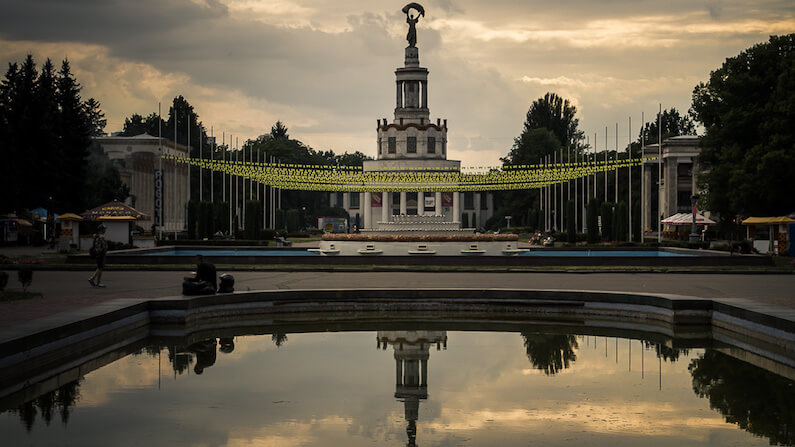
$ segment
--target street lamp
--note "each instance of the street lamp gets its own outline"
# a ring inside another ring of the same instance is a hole
[[[507,224],[507,228],[510,228],[510,224],[512,217],[513,216],[505,216],[505,217]]]

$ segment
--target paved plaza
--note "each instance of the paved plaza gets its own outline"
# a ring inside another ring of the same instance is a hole
[[[236,291],[286,289],[400,288],[509,288],[532,289],[572,289],[676,294],[706,298],[744,299],[795,309],[795,275],[745,274],[599,273],[553,273],[371,272],[235,272]],[[180,295],[183,272],[106,272],[103,281],[109,286],[105,289],[91,288],[86,279],[90,273],[83,271],[36,271],[30,291],[42,293],[42,298],[0,303],[0,327],[6,327],[54,314],[77,309],[118,298],[148,298]],[[9,288],[19,288],[16,275],[11,274]]]

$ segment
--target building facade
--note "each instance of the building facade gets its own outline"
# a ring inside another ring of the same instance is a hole
[[[377,156],[375,160],[365,161],[363,167],[364,172],[385,172],[407,170],[414,172],[441,172],[460,171],[460,161],[447,159],[447,119],[431,120],[428,104],[428,69],[420,66],[417,47],[408,45],[405,50],[404,66],[396,69],[396,103],[393,120],[389,123],[386,118],[377,120]],[[360,229],[379,229],[379,224],[392,222],[395,216],[433,216],[442,221],[460,224],[463,220],[470,227],[483,227],[494,211],[494,196],[488,192],[434,192],[430,191],[404,192],[383,191],[379,192],[330,192],[330,205],[344,208],[351,217],[351,225],[358,220]]]
[[[163,155],[188,157],[188,146],[176,144],[170,140],[145,134],[131,137],[117,136],[103,136],[94,138],[114,165],[119,171],[122,182],[130,188],[130,194],[125,203],[147,215],[136,223],[148,232],[158,217],[157,202],[162,199],[162,231],[167,232],[183,231],[187,227],[186,216],[189,197],[188,172],[188,165],[176,163],[172,160],[163,159],[161,165],[161,144]],[[157,183],[163,199],[157,198]]]
[[[675,214],[692,212],[691,195],[698,194],[697,177],[700,171],[697,161],[700,150],[698,136],[676,136],[664,140],[661,149],[658,144],[646,145],[643,154],[644,158],[653,157],[658,159],[643,161],[643,195],[642,224],[644,229],[656,229],[658,224],[658,214],[664,219]],[[656,185],[657,172],[662,162],[662,181]],[[652,192],[653,187],[659,187],[659,201],[655,201]],[[705,216],[709,217],[709,212],[702,212]]]

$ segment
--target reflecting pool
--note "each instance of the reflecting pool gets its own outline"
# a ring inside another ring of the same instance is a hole
[[[0,400],[0,431],[5,445],[118,445],[413,446],[494,446],[680,446],[703,445],[738,446],[791,445],[795,439],[795,388],[792,381],[738,359],[728,349],[672,348],[666,343],[593,335],[527,332],[448,331],[438,328],[357,332],[274,333],[238,336],[204,334],[188,343],[152,339],[132,347],[104,366],[83,365],[83,371],[63,379],[49,391],[9,407],[9,400]]]

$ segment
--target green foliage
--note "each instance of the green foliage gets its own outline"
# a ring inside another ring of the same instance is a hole
[[[576,362],[576,351],[578,344],[575,336],[571,335],[548,334],[522,333],[527,356],[534,368],[543,371],[547,375],[554,375],[570,367],[571,363]]]
[[[663,141],[673,136],[688,135],[696,135],[695,124],[692,118],[687,115],[681,116],[679,112],[676,108],[672,108],[663,110],[659,120],[661,125]],[[648,122],[644,123],[639,133],[637,142],[640,143],[643,137],[645,144],[656,144],[659,136],[658,127],[658,119],[655,117]]]
[[[598,201],[595,199],[588,200],[586,216],[587,224],[587,241],[589,244],[593,244],[597,243],[599,239],[598,220]]]
[[[286,230],[289,232],[296,232],[301,226],[299,210],[295,209],[291,209],[287,211],[285,219],[286,221]]]
[[[114,200],[122,202],[131,194],[128,186],[122,183],[118,169],[111,162],[98,143],[92,142],[89,148],[89,153],[86,160],[86,183],[85,198],[84,202],[88,208],[96,207]]]
[[[23,267],[18,270],[18,280],[21,284],[23,288],[23,292],[27,292],[27,288],[31,285],[33,278],[33,271],[31,267]]]
[[[226,234],[229,230],[229,202],[215,202],[213,205],[213,212],[214,228],[216,232],[219,231]]]
[[[276,212],[276,217],[275,221],[276,230],[283,230],[285,229],[284,224],[285,226],[285,211],[282,209],[277,209]]]
[[[706,170],[699,178],[699,184],[706,192],[706,208],[717,212],[723,221],[731,220],[737,215],[783,215],[795,210],[795,197],[792,193],[792,180],[795,176],[795,70],[795,33],[783,36],[771,36],[768,42],[756,45],[725,61],[721,67],[711,73],[709,81],[696,86],[693,93],[692,109],[696,120],[705,127],[706,133],[701,141],[702,149],[698,161]]]
[[[89,206],[85,200],[88,180],[86,162],[91,135],[99,133],[104,125],[99,103],[92,99],[84,102],[80,96],[81,86],[73,76],[69,62],[65,59],[57,73],[51,61],[47,59],[39,74],[32,56],[28,55],[22,64],[11,63],[0,86],[0,143],[0,155],[4,160],[0,168],[0,212],[19,210],[40,206],[52,196],[55,212],[84,210]]]
[[[795,414],[792,410],[795,406],[795,391],[790,380],[715,350],[708,349],[701,356],[692,360],[688,367],[692,377],[692,387],[695,394],[709,400],[710,408],[724,416],[726,420],[755,435],[767,438],[771,445],[793,445],[795,441]]]
[[[259,235],[260,230],[263,219],[262,214],[263,211],[262,206],[262,202],[255,200],[247,200],[245,203],[246,208],[244,228],[244,237],[247,239],[256,239]]]
[[[200,239],[211,238],[216,231],[214,226],[215,220],[213,214],[213,203],[208,201],[200,201],[198,208],[198,236]]]
[[[196,200],[190,200],[187,205],[187,226],[188,238],[192,240],[197,239],[198,221],[198,212],[199,202]]]
[[[638,242],[641,240],[641,233],[643,230],[641,227],[641,204],[640,200],[634,200],[632,207],[632,229],[633,241]]]
[[[572,242],[576,242],[576,223],[574,218],[575,208],[575,204],[573,200],[569,200],[566,204],[566,210],[565,219],[566,225],[567,241]]]
[[[614,210],[614,215],[612,220],[615,233],[614,240],[622,242],[627,241],[628,237],[628,209],[626,204],[624,201],[620,201]]]
[[[602,229],[601,233],[602,237],[602,240],[608,241],[612,239],[614,235],[613,232],[614,231],[613,222],[614,204],[610,202],[603,202],[600,206],[600,214],[602,222]]]

